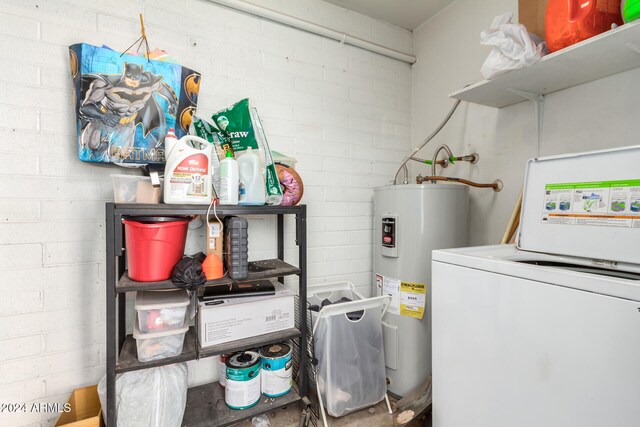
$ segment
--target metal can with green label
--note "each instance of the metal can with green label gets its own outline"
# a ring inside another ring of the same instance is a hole
[[[226,366],[225,401],[229,408],[238,410],[250,408],[259,402],[261,390],[261,359],[259,353],[252,351],[244,351],[246,352],[235,353],[227,359]]]
[[[268,397],[276,397],[281,396],[289,392],[292,387],[292,374],[293,370],[292,355],[292,349],[290,344],[283,342],[262,347],[259,352],[262,360],[262,394]]]

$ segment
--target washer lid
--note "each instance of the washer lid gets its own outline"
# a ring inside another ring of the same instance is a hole
[[[595,259],[614,266],[617,261],[640,265],[640,252],[637,247],[640,239],[640,145],[616,149],[532,159],[527,164],[518,246],[522,250]]]
[[[494,245],[492,246],[470,247],[433,251],[434,271],[442,265],[448,265],[495,274],[493,282],[497,285],[501,283],[517,284],[523,279],[539,285],[559,286],[613,297],[626,299],[640,302],[640,267],[632,274],[623,274],[620,270],[596,269],[591,260],[580,258],[530,252],[517,250],[514,245]],[[443,276],[437,273],[434,277],[434,286],[446,286],[459,280],[449,269],[447,275]]]

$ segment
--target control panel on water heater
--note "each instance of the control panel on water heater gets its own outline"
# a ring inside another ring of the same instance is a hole
[[[381,255],[388,257],[398,257],[397,250],[397,237],[398,215],[385,215],[387,216],[382,216],[381,221],[382,232],[381,237]]]

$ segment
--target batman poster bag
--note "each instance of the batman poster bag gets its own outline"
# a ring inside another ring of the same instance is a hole
[[[132,164],[165,163],[164,137],[170,128],[174,128],[178,139],[187,133],[196,108],[201,74],[172,62],[148,60],[144,57],[124,54],[105,47],[99,47],[82,43],[69,46],[70,66],[73,82],[78,141],[78,158],[87,162]]]

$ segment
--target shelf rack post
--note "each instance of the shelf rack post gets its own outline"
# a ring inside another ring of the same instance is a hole
[[[277,259],[284,260],[284,214],[277,214]],[[280,283],[284,283],[284,277],[278,277],[277,279]]]
[[[106,203],[106,224],[105,226],[106,236],[106,333],[106,407],[107,427],[115,427],[116,411],[115,403],[116,391],[116,377],[115,373],[117,353],[116,355],[116,293],[115,289],[116,283],[115,249],[116,239],[116,229],[114,209],[114,205],[110,203]]]
[[[299,266],[300,271],[299,278],[299,292],[300,326],[301,335],[300,338],[300,364],[299,368],[300,388],[300,396],[304,397],[308,395],[307,372],[307,359],[308,355],[307,348],[307,310],[306,306],[307,302],[307,269],[306,212],[306,205],[299,205],[301,212],[296,214],[296,243],[298,247],[299,255]]]

